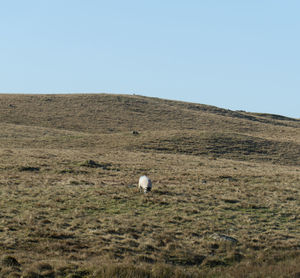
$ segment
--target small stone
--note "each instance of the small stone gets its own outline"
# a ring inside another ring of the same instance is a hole
[[[238,240],[232,237],[226,235],[220,234],[214,233],[216,234],[211,235],[211,238],[216,240],[225,241],[231,242],[236,244],[237,242],[238,244]]]

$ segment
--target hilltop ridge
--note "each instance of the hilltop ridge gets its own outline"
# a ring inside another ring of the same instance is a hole
[[[69,130],[95,132],[114,132],[124,131],[132,128],[150,130],[169,128],[198,129],[207,127],[207,124],[211,128],[220,128],[220,121],[224,127],[238,123],[246,125],[250,128],[257,127],[256,123],[265,123],[265,124],[300,128],[300,120],[277,115],[248,113],[241,111],[233,111],[207,105],[176,101],[132,95],[92,94],[71,94],[69,95],[0,95],[0,122],[46,127],[60,128]]]

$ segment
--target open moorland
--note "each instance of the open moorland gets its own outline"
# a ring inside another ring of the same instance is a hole
[[[99,277],[147,277],[151,278],[186,277],[275,277],[300,277],[300,120],[275,115],[233,111],[205,105],[138,96],[101,94],[59,95],[9,95],[1,94],[0,102],[0,277]],[[146,195],[137,190],[138,176],[147,174],[153,182],[153,190]]]

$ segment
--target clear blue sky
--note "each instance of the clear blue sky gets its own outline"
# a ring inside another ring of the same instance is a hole
[[[209,104],[230,109],[273,113],[300,118],[300,1],[296,0],[205,0],[125,0],[113,0],[109,1],[95,0],[0,0],[0,93],[95,93],[99,92],[137,94]]]

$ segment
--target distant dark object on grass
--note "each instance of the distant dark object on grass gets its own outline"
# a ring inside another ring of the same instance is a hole
[[[139,135],[139,132],[135,130],[131,132],[133,133],[131,134],[135,135]]]
[[[238,203],[241,201],[234,199],[222,199],[222,201],[226,202],[224,203],[234,204]]]
[[[37,172],[41,169],[38,167],[25,166],[21,166],[19,169],[19,171],[26,171],[33,172]]]
[[[220,179],[223,179],[234,182],[239,181],[237,179],[231,176],[223,175],[219,176]]]
[[[96,162],[93,160],[86,160],[86,161],[80,164],[80,166],[88,167],[93,168],[97,168],[101,166]]]
[[[100,163],[96,162],[93,160],[88,160],[80,164],[80,166],[92,168],[101,168],[105,170],[107,170],[113,165],[110,163]]]

